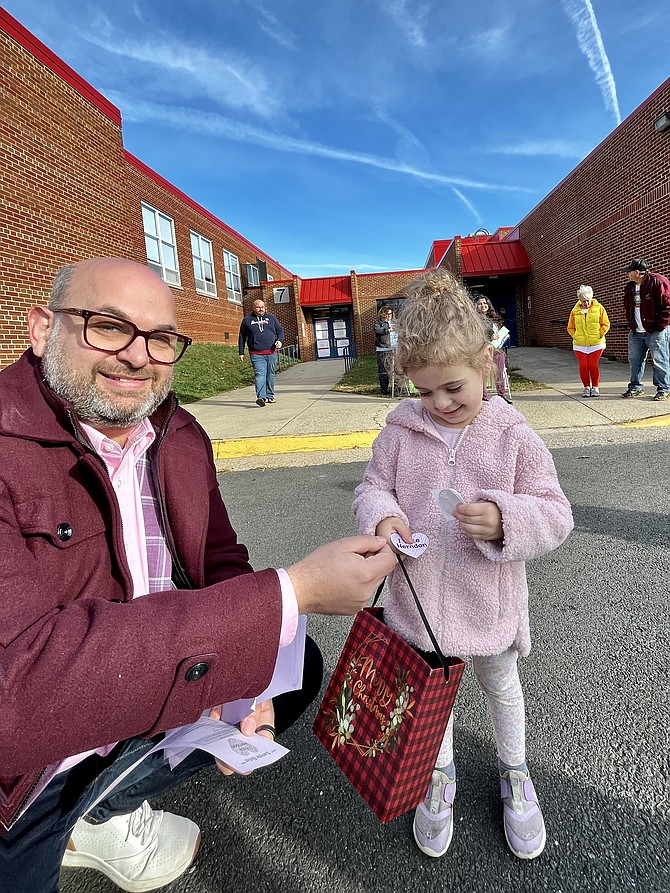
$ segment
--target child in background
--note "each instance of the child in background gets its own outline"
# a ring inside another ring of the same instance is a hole
[[[405,400],[387,416],[353,505],[360,532],[389,537],[395,530],[409,544],[415,532],[425,533],[431,541],[425,553],[408,564],[409,573],[443,653],[471,657],[474,673],[487,698],[497,746],[505,837],[512,852],[521,859],[534,859],[544,850],[546,836],[543,818],[526,763],[524,699],[517,668],[517,658],[530,652],[528,593],[524,562],[558,548],[574,527],[570,506],[560,487],[551,454],[520,413],[503,400],[482,400],[482,379],[492,358],[477,311],[464,288],[449,274],[438,270],[426,274],[411,288],[397,324],[396,367],[413,380],[422,400]],[[456,777],[453,753],[453,717],[452,713],[424,802],[416,810],[413,827],[416,844],[428,856],[441,857],[451,844]],[[431,644],[399,567],[389,579],[389,592],[384,607],[385,621],[418,650],[431,651]],[[447,519],[430,493],[432,489],[457,489],[465,501]]]

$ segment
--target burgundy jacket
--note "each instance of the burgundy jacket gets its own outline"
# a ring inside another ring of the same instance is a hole
[[[281,591],[276,570],[252,573],[246,548],[238,543],[219,492],[209,439],[198,423],[169,396],[151,420],[160,432],[152,447],[152,461],[178,589],[132,598],[132,583],[123,545],[120,513],[105,466],[91,448],[70,407],[59,400],[41,379],[39,362],[29,349],[18,362],[0,372],[0,832],[9,825],[46,767],[62,758],[136,735],[150,735],[196,720],[206,707],[259,694],[269,684],[277,652],[281,623]]]
[[[670,280],[660,274],[646,273],[640,287],[640,294],[641,302],[640,306],[642,325],[649,334],[660,331],[670,325]],[[634,332],[636,328],[634,309],[635,282],[628,282],[625,287],[624,298],[625,312],[630,330]]]

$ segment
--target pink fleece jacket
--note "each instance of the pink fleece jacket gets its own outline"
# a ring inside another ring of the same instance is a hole
[[[574,526],[570,506],[560,487],[551,453],[519,412],[500,398],[485,402],[458,446],[455,465],[448,465],[449,448],[424,420],[419,400],[405,400],[387,416],[386,425],[374,442],[372,458],[357,489],[353,507],[360,533],[374,533],[378,523],[386,517],[399,516],[414,532],[424,532],[431,542],[423,556],[403,560],[441,648],[446,655],[494,655],[513,645],[524,657],[530,650],[528,592],[524,562],[556,549],[567,537]],[[468,503],[483,500],[495,502],[501,510],[504,533],[503,541],[490,542],[476,541],[464,534],[455,520],[447,521],[431,495],[431,489],[454,487]],[[398,567],[389,579],[389,593],[385,602],[385,621],[410,643],[425,650],[433,650],[401,571]]]

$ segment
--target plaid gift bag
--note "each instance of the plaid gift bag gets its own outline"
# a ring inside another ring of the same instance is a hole
[[[313,732],[381,822],[386,823],[416,807],[424,798],[464,669],[464,662],[458,658],[444,658],[429,627],[429,633],[436,649],[435,659],[430,663],[383,622],[383,608],[371,606],[357,614],[315,720]]]

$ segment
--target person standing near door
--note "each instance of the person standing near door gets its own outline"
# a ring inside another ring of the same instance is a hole
[[[240,361],[244,360],[245,343],[247,345],[254,372],[257,405],[264,407],[266,403],[276,403],[274,392],[277,351],[283,345],[284,331],[278,319],[267,312],[263,299],[256,299],[253,304],[253,313],[244,317],[240,327],[238,346]]]
[[[393,348],[395,341],[393,329],[393,309],[389,306],[383,306],[378,313],[378,317],[374,324],[375,340],[375,348],[380,389],[382,396],[390,396],[389,385],[389,374],[386,364],[386,360]]]

